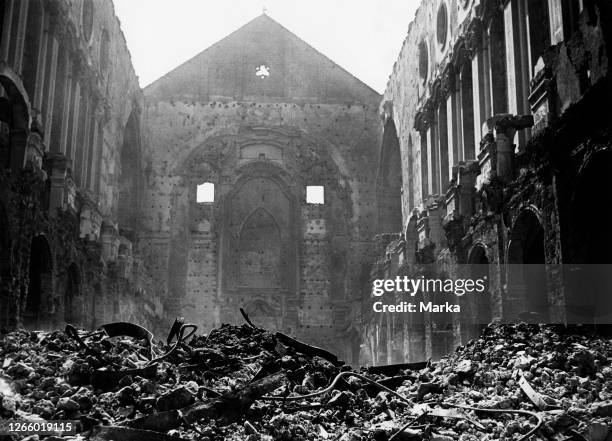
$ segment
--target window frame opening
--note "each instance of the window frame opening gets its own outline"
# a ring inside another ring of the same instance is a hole
[[[196,190],[196,203],[201,204],[213,204],[215,201],[215,183],[208,181],[206,181],[197,185]]]
[[[306,203],[310,205],[325,205],[325,186],[321,185],[306,185]]]

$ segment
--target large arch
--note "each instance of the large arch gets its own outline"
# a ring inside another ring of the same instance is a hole
[[[16,75],[6,66],[6,65],[0,64],[0,167],[6,168],[10,168],[17,174],[24,166],[30,118],[30,110],[29,101],[23,85]]]
[[[513,318],[540,323],[546,322],[549,317],[549,306],[544,246],[544,231],[538,216],[533,209],[523,209],[517,217],[511,230],[507,256],[507,286],[506,311]]]
[[[385,124],[377,180],[378,227],[378,233],[395,233],[402,231],[402,188],[403,184],[401,154],[400,145],[395,125],[390,117]]]
[[[612,196],[606,190],[609,186],[609,178],[612,174],[612,148],[608,147],[593,154],[588,158],[580,171],[570,202],[568,235],[565,239],[567,245],[567,261],[571,262],[571,266],[566,268],[565,275],[568,280],[566,300],[567,308],[567,320],[571,323],[605,325],[608,329],[612,323],[612,257],[610,253],[612,246],[612,232],[609,223],[612,218]],[[597,212],[593,216],[593,207],[597,207]]]
[[[51,250],[48,241],[44,235],[37,235],[32,240],[30,250],[29,280],[24,313],[24,324],[27,326],[36,326],[40,324],[44,318],[46,312],[44,308],[52,292],[52,278],[53,264]]]

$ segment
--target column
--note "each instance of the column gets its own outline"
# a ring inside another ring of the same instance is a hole
[[[457,165],[459,161],[458,142],[456,107],[457,94],[456,92],[454,66],[449,64],[446,69],[443,75],[442,86],[442,90],[446,107],[447,135],[447,154],[449,166],[447,180],[452,179],[452,168]]]
[[[488,57],[490,61],[489,65],[490,89],[490,97],[492,109],[491,116],[508,113],[508,78],[506,64],[506,47],[504,27],[504,15],[502,11],[497,11],[491,19],[488,29]]]
[[[60,151],[68,157],[69,157],[69,132],[71,120],[74,113],[73,101],[74,85],[75,80],[74,77],[74,66],[69,54],[67,55],[66,74],[66,79],[63,97],[62,122],[61,121],[62,128],[61,132]]]
[[[47,27],[48,25],[48,18],[45,13],[41,22],[41,26],[39,34],[37,64],[37,69],[35,83],[35,93],[34,97],[31,97],[33,106],[35,108],[42,112],[43,106],[43,95],[47,61],[46,60],[47,55],[48,37]]]
[[[25,40],[26,28],[28,12],[29,0],[19,0],[18,3],[19,8],[17,12],[18,14],[16,18],[17,26],[15,31],[14,46],[14,52],[12,56],[12,62],[15,71],[19,74],[21,74],[23,60],[23,56]]]
[[[487,51],[483,43],[483,35],[482,24],[480,20],[474,20],[470,27],[469,51],[472,58],[472,81],[473,103],[473,131],[475,151],[478,151],[482,135],[482,126],[490,113],[490,106],[489,93],[490,87],[488,79],[488,67],[485,55]]]
[[[465,59],[460,71],[461,104],[461,121],[463,145],[463,149],[462,160],[467,161],[475,158],[474,113],[473,85],[472,66],[471,60]]]
[[[95,135],[94,128],[95,130],[95,120],[92,114],[94,110],[89,110],[86,122],[87,123],[85,142],[83,146],[83,162],[81,166],[81,171],[80,180],[82,188],[86,189],[91,170],[91,166],[92,156],[95,149],[93,144]]]
[[[2,38],[0,46],[0,58],[8,64],[9,64],[9,53],[10,47],[14,34],[11,30],[13,22],[13,13],[16,6],[16,0],[6,0],[5,7],[5,13],[3,21],[2,34]]]
[[[448,135],[447,128],[448,130],[447,113],[446,100],[443,95],[437,107],[438,148],[437,152],[439,168],[438,167],[439,194],[444,194],[449,180],[449,163],[448,140]]]
[[[428,163],[428,177],[429,187],[428,195],[437,194],[438,192],[438,169],[437,146],[437,130],[436,113],[434,110],[431,123],[428,130],[427,141]]]
[[[44,130],[45,136],[44,140],[48,150],[50,147],[51,131],[53,120],[53,114],[55,98],[56,79],[58,60],[58,52],[59,46],[56,38],[48,31],[47,38],[47,62],[45,80],[45,85],[43,99],[45,100],[44,105]]]
[[[511,0],[506,6],[504,10],[504,19],[506,59],[508,101],[508,111],[512,114],[525,114],[527,110],[527,105],[529,73],[525,66],[527,59],[527,47],[525,23],[524,17],[525,11],[522,5],[522,0]]]
[[[564,41],[563,11],[562,0],[548,0],[549,13],[550,21],[550,26],[551,44],[555,45]],[[572,20],[573,17],[569,16],[568,19]],[[573,0],[568,3],[575,3]]]

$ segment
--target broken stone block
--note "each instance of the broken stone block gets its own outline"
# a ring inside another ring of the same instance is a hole
[[[165,411],[183,408],[190,404],[194,403],[195,395],[190,390],[185,387],[180,387],[164,394],[157,399],[156,407],[160,411]]]
[[[75,411],[79,409],[80,407],[79,403],[71,399],[71,398],[66,397],[60,399],[55,407],[59,410],[63,410],[69,412]]]
[[[612,417],[612,401],[608,401],[606,402],[595,404],[592,408],[592,414],[596,416]]]

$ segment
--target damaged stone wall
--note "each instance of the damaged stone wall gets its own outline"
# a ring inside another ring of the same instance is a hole
[[[610,110],[605,98],[610,96],[609,54],[611,11],[606,2],[524,1],[465,1],[423,0],[409,29],[380,106],[385,133],[392,124],[402,154],[402,197],[394,208],[403,215],[403,231],[380,231],[384,233],[400,233],[402,248],[391,244],[378,252],[371,279],[429,274],[453,278],[488,276],[488,295],[485,311],[476,311],[481,306],[466,298],[459,300],[465,309],[446,326],[436,322],[436,318],[409,313],[409,324],[391,317],[365,317],[363,342],[371,341],[361,358],[365,362],[390,363],[440,357],[474,336],[480,326],[474,323],[474,314],[493,320],[568,323],[610,323],[610,305],[604,292],[584,294],[586,280],[598,280],[601,286],[611,286],[604,269],[588,269],[584,264],[609,264],[610,239],[603,221],[610,211],[608,192],[596,193],[610,186],[603,182],[610,166]],[[363,309],[371,308],[372,297],[365,295]],[[394,144],[382,142],[382,152]],[[379,174],[390,171],[381,163]]]
[[[359,310],[362,272],[369,259],[369,238],[373,236],[376,220],[373,189],[375,171],[368,164],[374,164],[379,141],[377,108],[380,96],[264,14],[146,88],[145,123],[145,186],[143,224],[146,259],[164,296],[168,314],[181,313],[186,319],[207,329],[223,323],[242,323],[239,308],[244,308],[254,323],[265,328],[281,330],[334,351],[352,360],[358,349],[358,336],[348,319],[351,309]],[[307,201],[307,187],[323,187],[324,200]],[[215,193],[198,202],[198,187],[207,184]]]
[[[130,114],[138,114],[142,97],[123,35],[111,1],[14,0],[2,3],[0,10],[2,27],[0,46],[0,147],[2,163],[0,173],[0,223],[2,227],[0,289],[0,326],[38,328],[60,327],[67,322],[89,327],[111,320],[130,320],[154,327],[162,304],[152,296],[152,285],[140,258],[137,236],[127,238],[119,234],[124,226],[118,223],[119,176],[122,170],[121,158]]]

